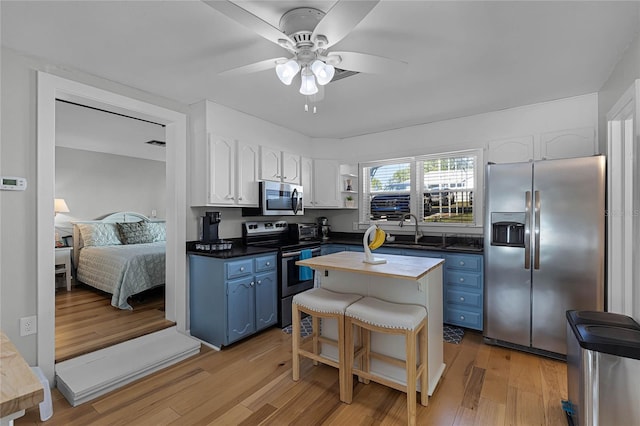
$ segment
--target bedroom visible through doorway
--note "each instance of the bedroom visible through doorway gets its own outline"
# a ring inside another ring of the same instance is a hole
[[[70,212],[58,213],[55,218],[56,236],[71,247],[73,271],[71,291],[56,282],[55,329],[55,362],[59,362],[175,325],[175,323],[165,319],[164,253],[159,252],[161,246],[164,251],[164,238],[153,244],[137,244],[124,246],[114,231],[114,241],[101,241],[97,238],[82,242],[79,229],[73,229],[74,223],[79,224],[83,232],[92,231],[94,225],[87,223],[115,212],[137,212],[141,218],[163,226],[166,215],[166,162],[165,147],[156,142],[165,140],[165,126],[149,121],[56,99],[55,197],[65,199]],[[97,222],[96,237],[108,225],[115,231],[117,225]],[[127,253],[119,250],[134,249],[129,260],[119,260]],[[114,294],[124,300],[112,302]],[[140,218],[135,216],[126,221],[137,222]],[[142,251],[148,245],[153,253]],[[117,285],[127,286],[127,290],[121,290]],[[121,307],[134,307],[130,311]],[[123,272],[117,273],[120,264]],[[135,275],[128,272],[141,271]]]

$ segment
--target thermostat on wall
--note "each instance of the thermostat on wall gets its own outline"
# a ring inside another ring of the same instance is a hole
[[[7,190],[24,191],[27,186],[27,182],[26,178],[18,177],[2,176],[1,181],[0,190]]]

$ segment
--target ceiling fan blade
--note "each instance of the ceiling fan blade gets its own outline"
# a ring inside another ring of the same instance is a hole
[[[279,58],[273,58],[261,61],[254,63],[231,69],[219,73],[219,75],[243,75],[275,68],[278,62],[288,60],[284,56]]]
[[[352,52],[342,52],[332,51],[327,56],[327,62],[333,64],[332,57],[336,56],[340,56],[340,61],[335,64],[336,67],[341,69],[366,73],[381,74],[402,72],[408,65],[406,62],[374,55]]]
[[[279,40],[284,40],[291,46],[295,46],[295,42],[290,37],[260,18],[239,6],[228,0],[202,0],[204,3],[251,30],[268,40],[290,50],[286,45],[287,43],[283,43]]]
[[[315,40],[318,35],[322,35],[326,37],[329,42],[321,47],[325,49],[337,43],[341,40],[378,4],[379,0],[369,1],[362,0],[360,1],[349,1],[343,0],[337,2],[326,14],[323,18],[317,25],[312,34],[311,40]]]

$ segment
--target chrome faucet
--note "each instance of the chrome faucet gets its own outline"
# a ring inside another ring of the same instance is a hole
[[[411,213],[407,213],[402,216],[400,221],[399,223],[399,227],[403,228],[405,218],[408,217],[410,218],[413,217],[415,221],[415,228],[414,243],[418,243],[419,238],[423,235],[419,232],[418,227],[418,218],[413,214]]]

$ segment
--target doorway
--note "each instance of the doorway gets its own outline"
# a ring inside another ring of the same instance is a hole
[[[37,362],[50,382],[54,381],[55,345],[55,291],[54,256],[51,249],[55,245],[53,206],[55,187],[55,102],[59,99],[156,122],[166,126],[167,159],[166,168],[167,175],[166,202],[167,241],[166,246],[166,297],[165,319],[175,322],[179,331],[185,332],[187,327],[186,266],[184,244],[186,240],[186,126],[187,118],[185,114],[126,96],[42,72],[38,72],[37,77],[37,246],[37,312],[39,320],[39,332],[37,338]]]

